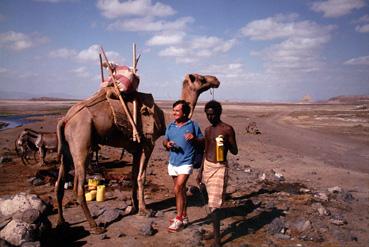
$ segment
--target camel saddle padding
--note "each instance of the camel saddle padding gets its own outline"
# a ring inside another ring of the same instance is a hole
[[[65,124],[71,119],[79,112],[82,110],[82,109],[91,107],[101,102],[106,101],[106,91],[103,89],[100,90],[90,97],[84,100],[77,103],[70,108],[67,114],[63,117]]]
[[[137,110],[137,121],[136,126],[139,133],[144,138],[149,141],[154,142],[153,137],[154,132],[156,126],[160,125],[156,119],[155,114],[157,106],[155,105],[154,100],[152,95],[140,92],[136,92],[129,95],[122,95],[123,99],[126,103],[127,107],[133,117],[133,101],[136,100]],[[113,114],[116,127],[125,134],[133,135],[132,134],[133,129],[118,97],[115,93],[114,89],[110,87],[106,87],[106,98],[109,104]]]

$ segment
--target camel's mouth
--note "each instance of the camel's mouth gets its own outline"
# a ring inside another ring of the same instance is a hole
[[[220,84],[220,82],[218,81],[211,86],[213,88],[219,88]]]
[[[220,85],[220,81],[216,78],[218,77],[207,75],[209,76],[204,76],[208,78],[208,82],[210,86],[210,88],[218,88]]]

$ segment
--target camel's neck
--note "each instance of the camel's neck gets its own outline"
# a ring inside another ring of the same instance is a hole
[[[194,110],[197,103],[197,102],[199,95],[196,91],[190,89],[188,86],[184,85],[182,89],[182,92],[181,99],[186,101],[190,104],[191,110],[189,117],[190,118],[191,118]]]

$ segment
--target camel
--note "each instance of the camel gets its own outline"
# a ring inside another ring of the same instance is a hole
[[[65,116],[58,122],[57,131],[59,146],[58,152],[61,162],[58,178],[55,187],[58,211],[58,226],[66,224],[63,214],[62,207],[62,201],[64,193],[64,186],[65,177],[74,163],[75,173],[74,186],[73,190],[89,224],[91,229],[91,233],[99,234],[105,230],[97,226],[96,222],[92,217],[86,203],[84,186],[86,175],[86,168],[89,162],[89,150],[94,146],[98,144],[106,145],[114,147],[121,147],[133,155],[132,176],[132,213],[138,212],[144,215],[148,213],[144,199],[144,190],[143,185],[145,178],[147,165],[157,139],[165,133],[166,124],[165,123],[164,112],[154,103],[152,98],[154,111],[151,118],[144,117],[145,111],[141,109],[141,121],[137,121],[137,128],[141,138],[141,143],[132,140],[132,127],[128,124],[119,129],[114,121],[114,113],[111,108],[105,93],[100,92],[89,98],[71,107]],[[203,76],[198,74],[189,74],[185,76],[182,88],[182,98],[191,104],[191,111],[190,116],[192,116],[195,107],[199,96],[201,93],[211,88],[218,88],[220,83],[216,77],[208,75]],[[153,118],[155,119],[152,133],[147,133],[146,122]],[[128,96],[126,99],[128,107],[132,105],[132,101]],[[139,92],[138,95],[146,95]],[[100,97],[103,93],[104,97]]]

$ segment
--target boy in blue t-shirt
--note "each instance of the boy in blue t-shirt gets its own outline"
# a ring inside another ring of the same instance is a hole
[[[170,152],[169,156],[168,173],[173,178],[176,201],[177,215],[175,219],[171,220],[171,224],[168,228],[168,232],[176,232],[182,229],[188,223],[188,219],[186,209],[186,183],[193,169],[192,165],[194,160],[195,144],[204,142],[204,139],[198,124],[188,118],[191,109],[188,103],[183,100],[178,100],[173,105],[173,110],[174,122],[171,122],[167,127],[163,144],[166,149]]]

